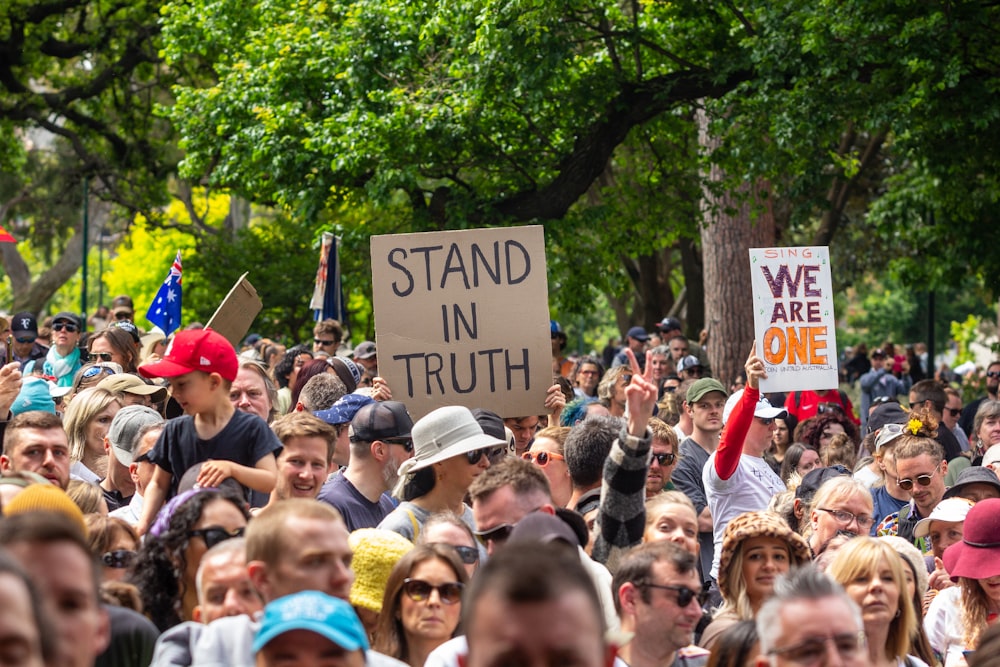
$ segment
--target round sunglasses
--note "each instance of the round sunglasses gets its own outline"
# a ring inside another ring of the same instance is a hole
[[[433,591],[437,591],[440,600],[443,604],[452,605],[460,602],[464,585],[459,582],[448,582],[438,585],[432,584],[424,580],[407,578],[403,583],[403,590],[410,599],[417,602],[422,602],[429,599]]]
[[[550,461],[565,461],[564,455],[552,452],[542,451],[533,452],[529,451],[522,454],[522,459],[529,461],[543,468],[547,466]]]

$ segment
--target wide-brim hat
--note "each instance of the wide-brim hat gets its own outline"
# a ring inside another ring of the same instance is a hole
[[[962,541],[955,543],[946,549],[943,556],[944,567],[954,582],[960,577],[975,579],[985,579],[1000,575],[1000,499],[986,499],[977,503],[967,514],[964,525]]]
[[[971,484],[985,484],[994,488],[1000,494],[1000,480],[996,474],[992,469],[980,466],[970,466],[960,472],[956,479],[954,484],[944,493],[944,498],[948,498],[963,497],[962,494]]]
[[[733,594],[729,572],[731,561],[738,547],[746,540],[753,537],[772,537],[785,543],[788,547],[792,567],[810,562],[812,556],[808,544],[803,537],[796,533],[780,515],[769,511],[756,511],[740,514],[728,523],[725,530],[721,550],[718,580],[719,589],[726,599],[732,599]],[[735,577],[742,576],[742,572],[734,572]]]
[[[473,415],[470,409],[460,406],[445,406],[429,413],[415,423],[411,431],[414,448],[413,462],[408,467],[410,472],[414,472],[450,458],[485,448],[506,445],[504,441],[486,434]]]

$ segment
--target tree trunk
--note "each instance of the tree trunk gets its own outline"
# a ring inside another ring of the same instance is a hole
[[[754,339],[754,329],[748,248],[768,247],[774,244],[774,216],[769,199],[762,208],[756,193],[767,188],[766,184],[743,185],[738,192],[727,192],[717,195],[707,188],[703,192],[702,211],[704,224],[701,231],[706,323],[709,334],[708,354],[715,376],[727,386],[741,371]],[[703,150],[710,153],[717,145],[717,140],[707,134],[708,121],[703,112],[699,111],[699,138]],[[724,175],[719,166],[712,164],[707,177],[710,183],[722,181]]]

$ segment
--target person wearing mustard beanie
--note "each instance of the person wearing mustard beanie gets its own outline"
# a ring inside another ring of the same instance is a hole
[[[65,491],[52,484],[30,484],[6,504],[3,509],[5,516],[12,516],[16,514],[31,512],[56,512],[71,518],[79,528],[82,534],[86,535],[87,531],[82,510],[76,504]]]
[[[382,607],[387,580],[397,562],[414,547],[413,543],[394,531],[382,529],[366,528],[357,530],[350,534],[348,542],[353,553],[352,568],[356,576],[350,591],[349,600],[354,607],[365,626],[367,633],[371,635]]]

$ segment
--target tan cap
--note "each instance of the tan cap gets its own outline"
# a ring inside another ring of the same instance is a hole
[[[159,403],[166,398],[166,388],[145,383],[141,378],[135,375],[126,373],[120,373],[108,376],[99,382],[97,386],[113,393],[125,393],[143,396],[149,396],[154,403]]]

